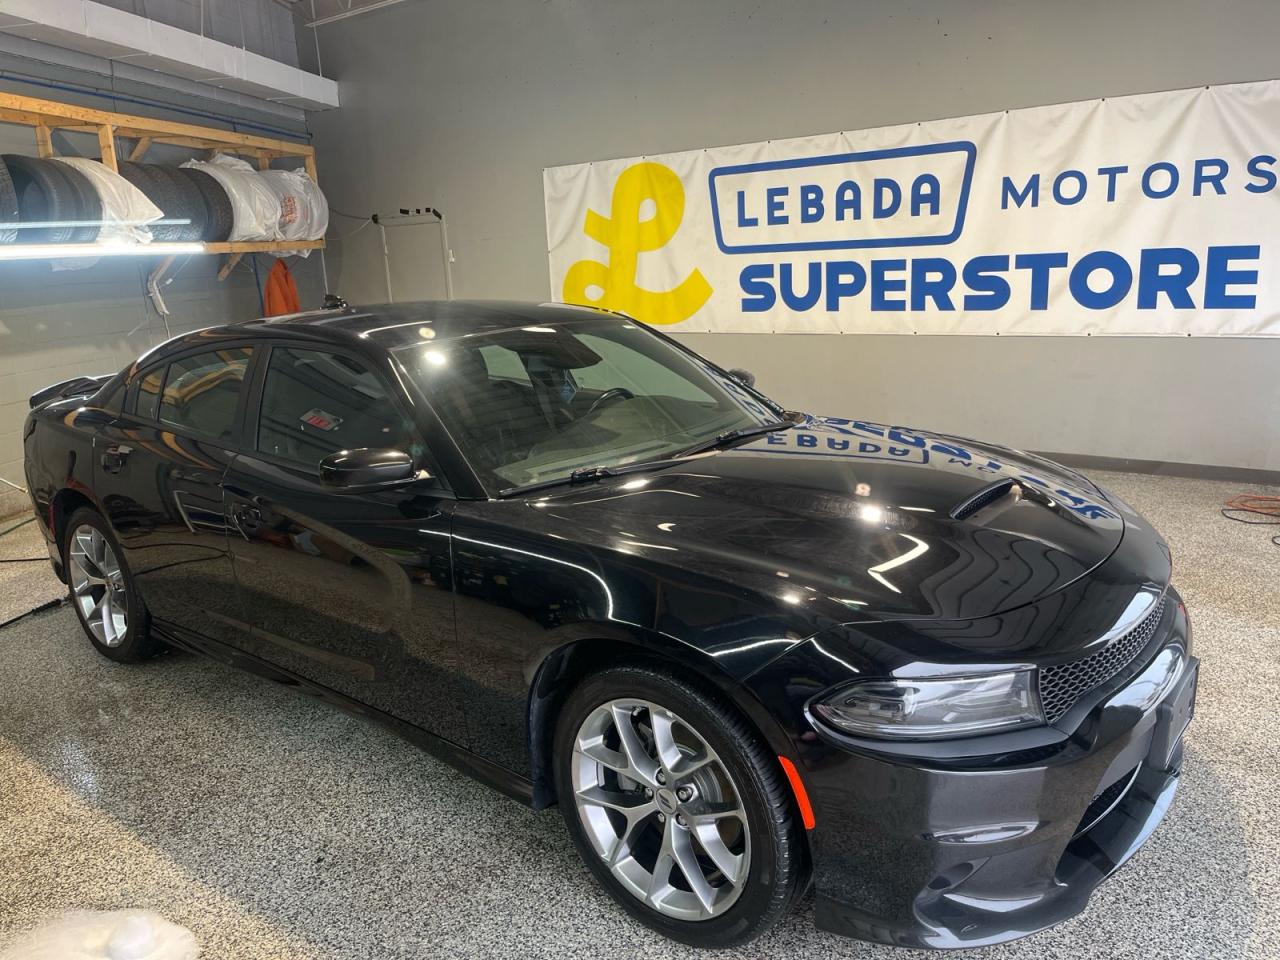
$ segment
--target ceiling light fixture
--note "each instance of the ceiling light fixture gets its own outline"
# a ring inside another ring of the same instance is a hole
[[[0,260],[51,259],[63,259],[67,258],[140,255],[145,256],[174,256],[188,254],[201,254],[205,252],[205,244],[198,242],[120,243],[94,243],[0,244]]]

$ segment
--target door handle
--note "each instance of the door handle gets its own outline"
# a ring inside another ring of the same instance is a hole
[[[100,459],[101,465],[105,472],[114,474],[119,473],[132,450],[129,446],[122,444],[111,444],[105,450]]]

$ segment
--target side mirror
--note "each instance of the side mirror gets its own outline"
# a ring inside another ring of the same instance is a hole
[[[410,455],[394,449],[359,448],[335,452],[322,459],[319,466],[321,483],[340,491],[358,492],[364,490],[395,487],[418,479],[420,475]]]
[[[753,388],[755,384],[755,377],[753,373],[741,368],[733,368],[728,371],[729,375],[749,388]]]

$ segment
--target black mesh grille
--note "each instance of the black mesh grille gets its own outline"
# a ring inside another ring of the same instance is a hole
[[[950,516],[956,520],[963,520],[1006,495],[1016,483],[1011,479],[1003,479],[995,482],[982,489],[968,499],[962,502],[951,511]]]
[[[1079,660],[1041,668],[1039,672],[1038,687],[1047,722],[1054,723],[1084,694],[1109,680],[1131,663],[1152,639],[1164,609],[1164,599],[1154,609],[1141,623],[1097,653]]]
[[[1110,811],[1129,789],[1137,775],[1139,768],[1135,767],[1098,795],[1094,797],[1081,820],[1073,836],[1078,836],[1093,827],[1104,816]]]

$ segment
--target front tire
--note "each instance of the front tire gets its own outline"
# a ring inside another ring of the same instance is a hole
[[[694,685],[645,667],[617,667],[589,677],[571,694],[559,718],[555,740],[555,767],[559,804],[575,845],[592,873],[620,905],[636,919],[672,939],[695,946],[719,949],[743,944],[759,936],[787,912],[801,889],[802,837],[793,816],[790,796],[776,758],[739,714]]]
[[[69,598],[87,636],[101,654],[117,662],[136,662],[149,658],[161,649],[161,644],[150,635],[149,616],[114,533],[101,515],[90,508],[81,508],[73,513],[67,522],[63,548],[64,568],[67,572]]]

